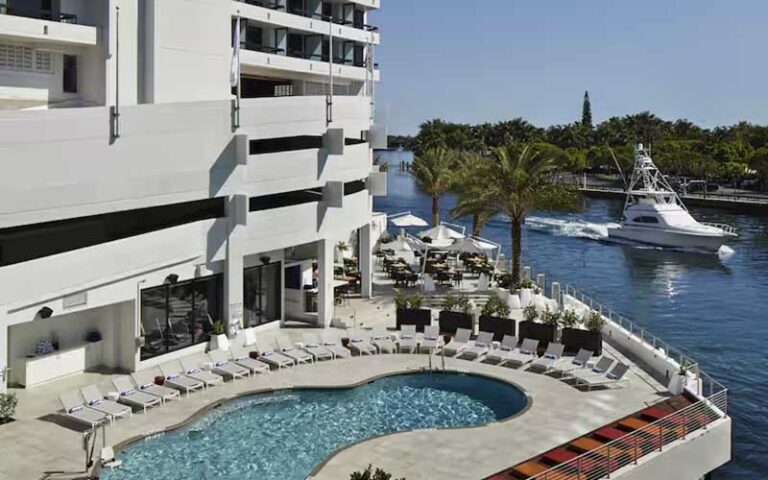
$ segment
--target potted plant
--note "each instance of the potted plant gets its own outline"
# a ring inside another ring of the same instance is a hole
[[[680,365],[678,370],[676,374],[672,375],[668,384],[668,390],[674,395],[679,395],[683,393],[687,382],[687,374],[690,367],[684,359]]]
[[[220,349],[225,350],[229,350],[229,342],[226,333],[225,327],[223,321],[219,320],[212,324],[212,326],[209,343],[209,349],[211,351]]]
[[[343,241],[341,241],[336,244],[336,251],[338,254],[336,259],[334,260],[338,263],[342,263],[344,259],[344,253],[349,250],[349,247],[347,243]]]
[[[520,286],[520,298],[521,304],[524,308],[528,306],[532,303],[533,299],[533,284],[531,280],[526,278],[521,281]]]
[[[13,421],[13,417],[18,401],[15,393],[0,393],[0,425]]]
[[[516,322],[509,319],[510,309],[506,302],[505,303],[495,292],[489,298],[487,302],[483,307],[479,320],[479,331],[493,332],[495,341],[501,341],[505,335],[515,336],[516,332]]]
[[[530,339],[539,340],[539,348],[546,348],[550,342],[554,341],[556,330],[556,324],[544,323],[544,320],[551,321],[553,313],[547,309],[543,313],[548,318],[540,317],[538,311],[535,306],[531,304],[523,309],[523,314],[524,320],[518,324],[519,337],[525,339]],[[542,321],[538,323],[537,319]]]
[[[439,313],[439,319],[440,331],[443,333],[455,334],[458,328],[473,329],[472,305],[468,296],[462,295],[455,297],[448,295],[443,305],[443,309]]]
[[[583,328],[579,327],[578,317],[573,310],[567,310],[561,321],[564,327],[562,331],[561,340],[567,352],[575,353],[582,348],[592,351],[594,355],[602,355],[602,329],[604,325],[604,320],[601,314],[594,310],[585,316]]]
[[[398,330],[404,325],[415,325],[418,332],[424,332],[424,327],[431,324],[431,310],[422,308],[424,297],[419,295],[408,296],[399,291],[395,296],[396,316],[396,326]]]

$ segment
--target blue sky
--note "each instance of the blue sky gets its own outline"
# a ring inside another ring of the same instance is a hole
[[[589,89],[595,122],[611,117],[649,110],[666,119],[685,118],[707,127],[734,123],[741,120],[768,125],[768,0],[645,0],[636,2],[617,0],[382,0],[382,9],[374,14],[371,21],[382,29],[382,45],[376,49],[376,61],[381,64],[382,80],[377,89],[377,117],[388,122],[390,133],[416,133],[419,123],[432,118],[471,123],[492,122],[521,116],[540,126],[570,122],[579,117],[583,93]]]

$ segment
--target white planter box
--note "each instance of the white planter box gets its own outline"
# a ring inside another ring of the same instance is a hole
[[[229,350],[230,347],[228,337],[224,334],[219,335],[211,336],[209,343],[209,351],[220,350]]]

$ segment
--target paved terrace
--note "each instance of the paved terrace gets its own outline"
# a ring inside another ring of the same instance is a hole
[[[622,389],[582,392],[547,376],[464,360],[446,358],[446,370],[479,373],[516,384],[528,394],[532,401],[531,408],[510,420],[470,429],[415,431],[396,434],[365,441],[337,453],[314,475],[316,479],[341,480],[371,463],[410,480],[430,479],[446,477],[477,480],[636,411],[665,397],[665,390],[641,370],[634,366],[629,374],[630,380]],[[98,383],[104,392],[111,391],[110,382],[112,375],[87,373],[28,390],[16,390],[19,397],[17,421],[0,427],[0,480],[51,478],[85,478],[81,429],[68,423],[55,414],[59,409],[58,394],[87,384]],[[273,372],[209,389],[208,393],[197,393],[186,399],[122,420],[107,428],[108,445],[173,428],[189,419],[206,406],[252,392],[293,387],[338,387],[355,385],[381,375],[421,370],[429,364],[427,355],[394,354],[330,361]],[[369,309],[375,320],[384,322],[389,318],[382,312],[381,303],[357,301],[358,315]],[[286,335],[292,340],[300,340],[303,329],[283,329],[262,336]],[[607,347],[605,353],[627,361],[617,352]]]

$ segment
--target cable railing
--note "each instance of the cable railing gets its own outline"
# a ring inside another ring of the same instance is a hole
[[[691,433],[704,428],[727,415],[727,390],[724,389],[712,395],[640,428],[610,442],[532,477],[528,480],[569,480],[575,478],[582,480],[596,480],[609,477],[611,473],[629,465],[636,465],[639,459],[653,452],[662,452],[671,444],[679,440],[686,440]]]

